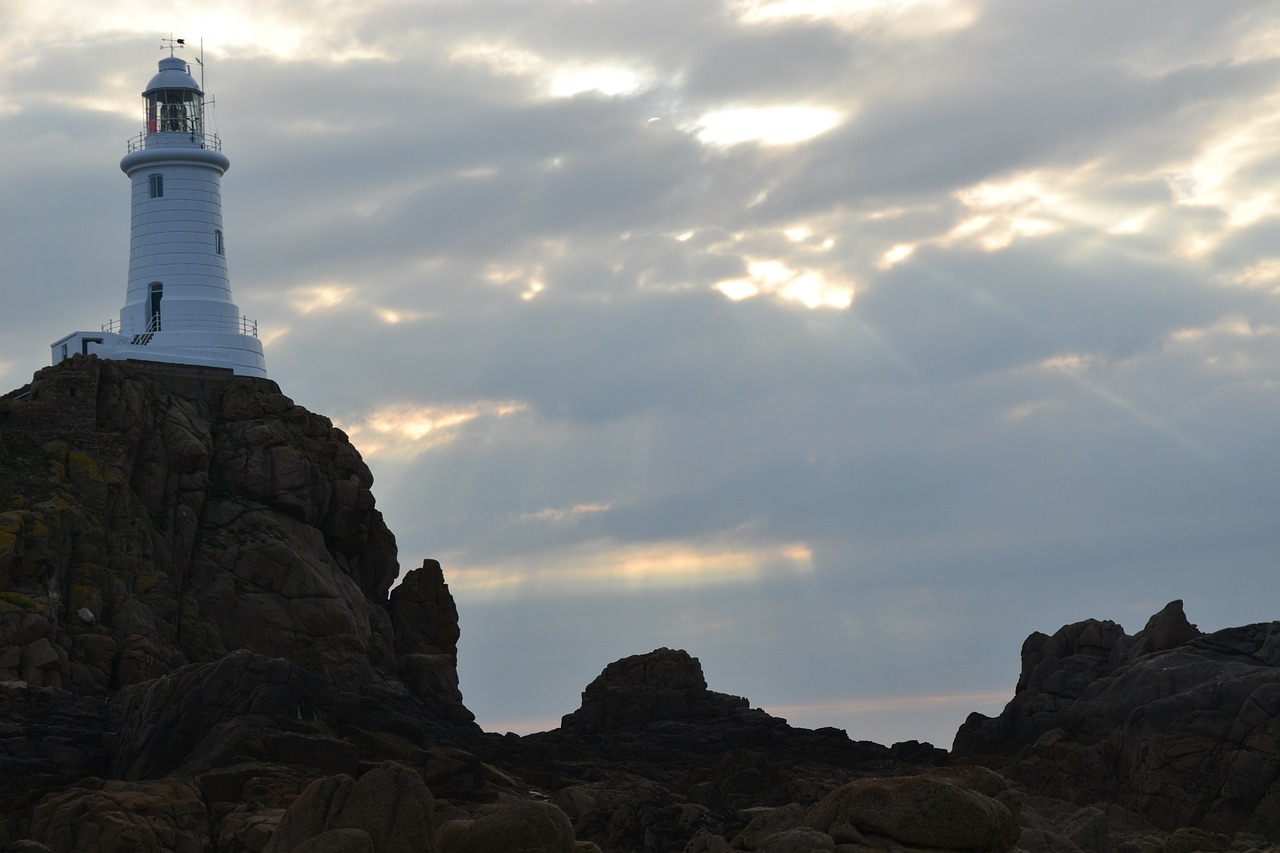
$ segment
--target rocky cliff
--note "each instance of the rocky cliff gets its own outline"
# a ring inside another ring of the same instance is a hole
[[[1015,698],[998,718],[970,717],[949,753],[917,741],[887,746],[852,740],[839,729],[802,730],[707,685],[698,660],[682,650],[660,649],[607,664],[557,730],[523,737],[482,733],[461,701],[456,668],[459,617],[440,566],[431,560],[400,578],[394,539],[375,507],[369,471],[344,435],[326,419],[296,406],[272,383],[213,370],[74,358],[0,400],[0,850],[81,853],[317,853],[545,851],[549,853],[756,853],[978,851],[1161,853],[1264,850],[1280,853],[1280,622],[1202,635],[1174,601],[1133,637],[1113,623],[1090,620],[1027,638]]]
[[[1079,801],[1120,804],[1168,831],[1188,825],[1220,833],[1246,832],[1280,839],[1280,622],[1257,624],[1203,634],[1186,620],[1182,601],[1173,601],[1131,637],[1116,623],[1090,620],[1065,626],[1052,635],[1032,634],[1022,646],[1022,668],[1015,697],[996,719],[973,713],[957,733],[953,751],[958,758],[984,762],[1036,791]]]
[[[45,790],[89,773],[124,779],[154,779],[176,771],[196,773],[244,755],[352,770],[357,750],[315,740],[323,732],[355,724],[419,742],[466,733],[472,717],[462,704],[456,677],[457,613],[438,564],[428,561],[388,595],[399,572],[395,541],[375,506],[370,472],[346,437],[331,422],[294,404],[274,383],[201,368],[149,365],[76,357],[0,400],[0,708],[0,802],[30,804]]]
[[[363,686],[412,669],[426,694],[462,707],[452,674],[458,622],[437,565],[418,571],[388,607],[388,592],[399,572],[394,538],[374,505],[371,474],[344,434],[325,419],[296,406],[272,383],[196,368],[159,367],[81,357],[62,367],[46,369],[0,406],[0,452],[6,465],[0,491],[6,503],[0,517],[0,584],[6,590],[0,673],[35,686],[65,687],[87,695],[101,695],[237,649],[286,658],[339,684]]]

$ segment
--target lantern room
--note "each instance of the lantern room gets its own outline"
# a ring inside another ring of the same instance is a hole
[[[181,133],[193,135],[198,139],[203,137],[203,100],[204,94],[190,73],[190,66],[180,58],[171,57],[160,60],[159,71],[151,79],[143,94],[146,114],[146,134],[163,133]]]

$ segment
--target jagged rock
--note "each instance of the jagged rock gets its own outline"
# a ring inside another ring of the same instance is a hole
[[[709,694],[699,661],[684,651],[661,648],[648,654],[631,656],[610,664],[583,691],[581,708],[562,719],[562,729],[588,734],[596,734],[624,728],[634,728],[650,722],[679,718]],[[741,707],[747,707],[746,700],[736,702]]]
[[[1200,631],[1186,619],[1181,599],[1169,603],[1159,612],[1151,617],[1144,628],[1135,635],[1127,658],[1132,659],[1145,654],[1170,650],[1203,635]]]
[[[575,841],[573,826],[566,815],[552,804],[533,801],[526,801],[494,813],[472,820],[449,821],[441,825],[435,836],[436,850],[440,853],[493,853],[497,851],[509,851],[523,853],[574,853]]]
[[[395,650],[399,664],[399,675],[406,685],[420,696],[452,710],[460,720],[469,721],[474,718],[463,706],[458,684],[456,648],[460,633],[456,606],[445,582],[440,564],[434,560],[425,560],[422,567],[408,572],[390,596],[390,608],[395,637]]]
[[[1084,622],[1066,626],[1051,638],[1033,634],[1025,647],[1018,692],[997,719],[972,714],[957,734],[953,752],[964,759],[986,761],[1036,791],[1086,804],[1101,800],[1122,804],[1168,832],[1186,826],[1227,833],[1245,830],[1280,839],[1280,629],[1280,623],[1266,623],[1202,634],[1187,622],[1180,602],[1171,602],[1133,639],[1111,623]]]

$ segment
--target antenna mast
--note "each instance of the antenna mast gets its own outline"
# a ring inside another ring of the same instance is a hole
[[[205,82],[204,59],[203,39],[201,36],[200,43],[200,49],[197,61],[201,69],[201,88],[202,92],[206,92]]]
[[[204,59],[203,36],[200,40],[199,55],[196,60],[201,70],[200,88],[202,93],[200,104],[201,113],[200,117],[201,131],[208,134],[207,117],[207,107],[213,103],[213,99],[208,94],[205,82],[205,64]]]

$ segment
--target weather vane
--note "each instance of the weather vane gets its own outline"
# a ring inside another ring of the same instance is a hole
[[[185,39],[179,38],[175,39],[172,34],[166,38],[162,38],[162,44],[161,49],[170,49],[170,55],[173,56],[176,48],[186,47]]]

